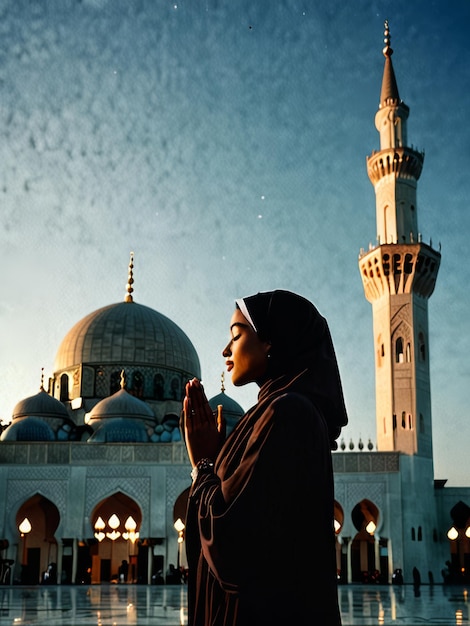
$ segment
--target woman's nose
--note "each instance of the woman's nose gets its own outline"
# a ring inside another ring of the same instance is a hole
[[[231,342],[229,342],[222,352],[222,356],[226,358],[230,356],[231,356]]]

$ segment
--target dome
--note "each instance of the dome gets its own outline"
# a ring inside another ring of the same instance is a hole
[[[0,438],[0,441],[55,441],[56,439],[54,432],[50,426],[44,421],[37,417],[21,417],[16,420],[4,430]]]
[[[133,442],[142,443],[148,443],[149,441],[147,430],[143,422],[130,418],[122,417],[120,418],[112,418],[108,420],[103,420],[95,431],[87,441],[91,443],[129,443]]]
[[[65,406],[58,400],[49,395],[42,387],[41,390],[36,394],[20,401],[14,407],[12,416],[13,420],[19,418],[33,416],[51,418],[61,418],[69,421],[69,417]]]
[[[151,365],[184,372],[194,376],[200,376],[200,363],[195,349],[188,337],[174,322],[159,312],[130,300],[106,306],[93,312],[74,325],[65,337],[60,345],[55,359],[54,370],[57,373],[79,365],[130,363],[144,365]]]
[[[212,410],[216,410],[218,405],[222,405],[223,409],[223,413],[226,423],[226,430],[228,435],[230,433],[241,418],[245,413],[244,409],[234,400],[228,396],[222,391],[221,393],[209,399],[209,404]]]
[[[129,394],[123,387],[122,389],[110,396],[98,402],[90,412],[88,421],[98,420],[108,418],[125,417],[130,419],[147,420],[155,421],[155,416],[149,405],[143,401]]]

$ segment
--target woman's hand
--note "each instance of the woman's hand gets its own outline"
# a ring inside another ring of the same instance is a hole
[[[201,383],[198,379],[194,378],[186,384],[186,395],[183,402],[184,430],[184,435],[189,458],[193,467],[203,458],[215,459],[225,439],[226,427],[220,406],[218,411],[213,411],[210,406]]]

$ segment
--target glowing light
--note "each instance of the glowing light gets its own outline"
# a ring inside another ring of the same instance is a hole
[[[372,521],[371,521],[367,524],[366,529],[367,533],[371,535],[373,535],[376,529],[376,524]]]
[[[108,522],[108,526],[109,525],[111,529],[116,530],[120,525],[120,521],[117,515],[115,514],[114,514],[109,518]]]
[[[105,524],[104,520],[100,517],[99,516],[94,526],[95,530],[100,531],[104,530],[105,526]]]
[[[137,524],[135,520],[134,520],[132,516],[129,516],[126,521],[125,523],[125,527],[128,532],[130,533],[135,531],[137,526]]]
[[[30,522],[28,518],[24,518],[24,519],[18,527],[21,534],[23,535],[28,533],[31,532],[32,527]]]
[[[456,528],[454,526],[450,528],[447,534],[447,537],[451,540],[456,540],[458,536],[458,532]]]
[[[113,541],[117,539],[121,534],[119,531],[114,530],[111,532],[106,533],[106,537],[107,537]]]

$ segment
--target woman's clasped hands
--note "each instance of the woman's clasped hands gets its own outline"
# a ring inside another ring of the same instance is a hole
[[[196,377],[186,383],[186,393],[183,403],[183,430],[187,449],[190,461],[194,468],[201,459],[210,459],[215,460],[225,440],[226,430],[226,424],[222,414],[222,408],[219,404],[218,411],[213,411],[210,406],[201,383]]]

